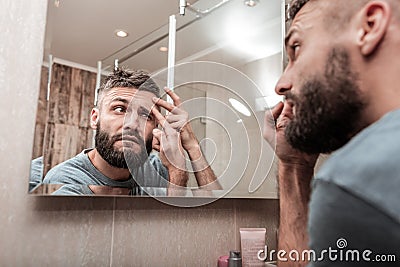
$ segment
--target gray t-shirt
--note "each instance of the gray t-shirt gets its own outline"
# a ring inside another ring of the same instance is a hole
[[[153,153],[150,154],[148,159],[135,173],[136,176],[124,181],[117,181],[109,178],[96,169],[90,160],[87,153],[93,149],[86,149],[74,157],[55,166],[47,173],[42,183],[53,184],[66,184],[54,193],[57,194],[90,194],[92,193],[88,186],[89,185],[97,185],[128,188],[133,190],[134,194],[144,194],[140,188],[166,188],[168,184],[168,171],[162,164],[157,154]]]
[[[400,109],[386,115],[378,121],[365,129],[356,136],[346,145],[331,156],[316,175],[312,183],[312,194],[310,204],[309,224],[310,248],[315,251],[320,260],[313,262],[309,266],[400,266],[400,137]],[[325,249],[325,255],[321,255]]]
[[[36,187],[37,185],[41,184],[42,180],[43,172],[43,156],[40,156],[40,157],[33,159],[31,162],[30,176],[29,183],[29,191],[30,191]]]

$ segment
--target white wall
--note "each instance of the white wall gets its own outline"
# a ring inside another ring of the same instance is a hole
[[[265,97],[266,103],[270,108],[276,104],[283,99],[275,93],[275,86],[281,75],[282,71],[282,53],[277,53],[275,55],[248,63],[238,69],[250,77],[257,85]]]

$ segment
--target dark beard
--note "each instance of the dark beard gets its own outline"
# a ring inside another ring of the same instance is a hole
[[[118,134],[111,137],[106,131],[102,131],[99,122],[95,137],[95,146],[101,157],[109,164],[114,167],[128,169],[128,161],[130,167],[135,166],[139,167],[143,165],[152,149],[151,138],[145,144],[143,139],[136,131],[132,131],[124,132],[125,137],[127,135],[135,137],[138,141],[141,148],[139,153],[135,153],[129,149],[125,149],[125,148],[121,151],[115,149],[114,144],[115,142],[123,139],[122,134]]]
[[[288,141],[294,148],[307,153],[326,153],[331,152],[345,145],[360,129],[360,124],[361,114],[366,104],[360,93],[359,87],[356,85],[357,75],[351,71],[350,57],[348,53],[345,49],[333,48],[330,53],[327,61],[324,75],[322,78],[316,77],[306,82],[300,90],[300,97],[289,93],[286,98],[292,99],[295,105],[295,114],[294,118],[288,125],[285,132],[286,137]]]
[[[130,130],[126,131],[123,131],[123,140],[125,140],[130,137],[134,137],[137,139],[138,143],[140,146],[140,151],[141,152],[137,153],[128,148],[124,146],[123,152],[124,151],[126,165],[130,170],[134,170],[139,168],[140,167],[145,163],[148,158],[148,156],[152,150],[152,138],[150,138],[145,142],[138,132],[134,130]]]

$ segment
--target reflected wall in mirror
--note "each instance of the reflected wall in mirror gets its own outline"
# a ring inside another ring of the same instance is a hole
[[[89,120],[90,111],[93,106],[95,92],[96,74],[88,71],[55,63],[52,67],[50,83],[48,88],[48,77],[49,73],[48,68],[42,67],[40,91],[38,104],[33,153],[33,162],[31,172],[30,190],[40,182],[49,169],[81,152],[84,148],[91,147],[93,142],[93,132],[90,127]]]
[[[198,184],[193,173],[189,172],[188,190],[176,194],[188,196],[263,198],[276,198],[275,170],[273,166],[273,152],[265,143],[260,132],[265,108],[273,105],[279,100],[272,90],[282,70],[282,10],[283,4],[281,0],[261,1],[254,8],[247,7],[242,0],[200,0],[190,1],[185,16],[177,16],[175,90],[183,103],[182,108],[188,112],[191,125],[206,158],[223,188],[211,193],[198,191]],[[90,126],[90,112],[94,105],[97,72],[100,60],[103,78],[113,70],[116,59],[119,65],[131,69],[146,69],[161,89],[166,85],[167,53],[161,51],[160,47],[168,47],[168,17],[178,12],[178,0],[111,3],[107,1],[75,1],[63,1],[58,8],[49,0],[48,17],[45,42],[44,65],[48,64],[48,56],[52,55],[54,59],[51,70],[43,66],[33,153],[32,159],[39,158],[44,165],[35,172],[36,164],[32,164],[31,188],[39,183],[31,193],[42,194],[52,193],[57,186],[42,186],[40,182],[49,169],[94,145],[94,132]],[[86,186],[84,192],[99,193],[104,195],[135,194],[132,190],[99,189]],[[245,116],[233,108],[231,99],[236,99],[251,110],[251,116]],[[199,68],[181,67],[185,62],[217,62],[214,73],[208,73],[212,67],[206,63],[200,63]],[[117,28],[128,31],[128,38],[118,38],[113,34]],[[165,190],[142,189],[146,193],[165,196]],[[213,83],[213,75],[218,75],[220,83]],[[50,87],[47,86],[50,72]],[[220,109],[221,102],[226,110]],[[91,32],[89,38],[85,32]],[[199,72],[202,80],[198,80]]]

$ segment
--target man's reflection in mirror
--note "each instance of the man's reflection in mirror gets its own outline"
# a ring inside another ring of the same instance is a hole
[[[187,187],[188,176],[183,149],[187,152],[191,162],[199,188],[216,189],[221,189],[215,175],[204,157],[197,140],[188,122],[187,112],[180,108],[179,96],[169,90],[165,90],[175,102],[172,104],[160,99],[160,89],[146,72],[117,69],[108,76],[98,91],[98,99],[96,107],[92,109],[90,119],[92,128],[96,130],[95,141],[95,148],[87,148],[74,157],[54,167],[46,174],[43,183],[50,184],[65,184],[53,194],[65,195],[94,194],[98,191],[102,194],[120,192],[124,194],[142,195],[147,194],[165,195],[174,189]],[[161,107],[168,111],[168,116],[163,116],[160,112]],[[103,191],[94,186],[107,186]],[[158,124],[162,125],[161,129],[157,129]],[[149,192],[146,188],[152,188]],[[112,190],[108,188],[117,188]]]

